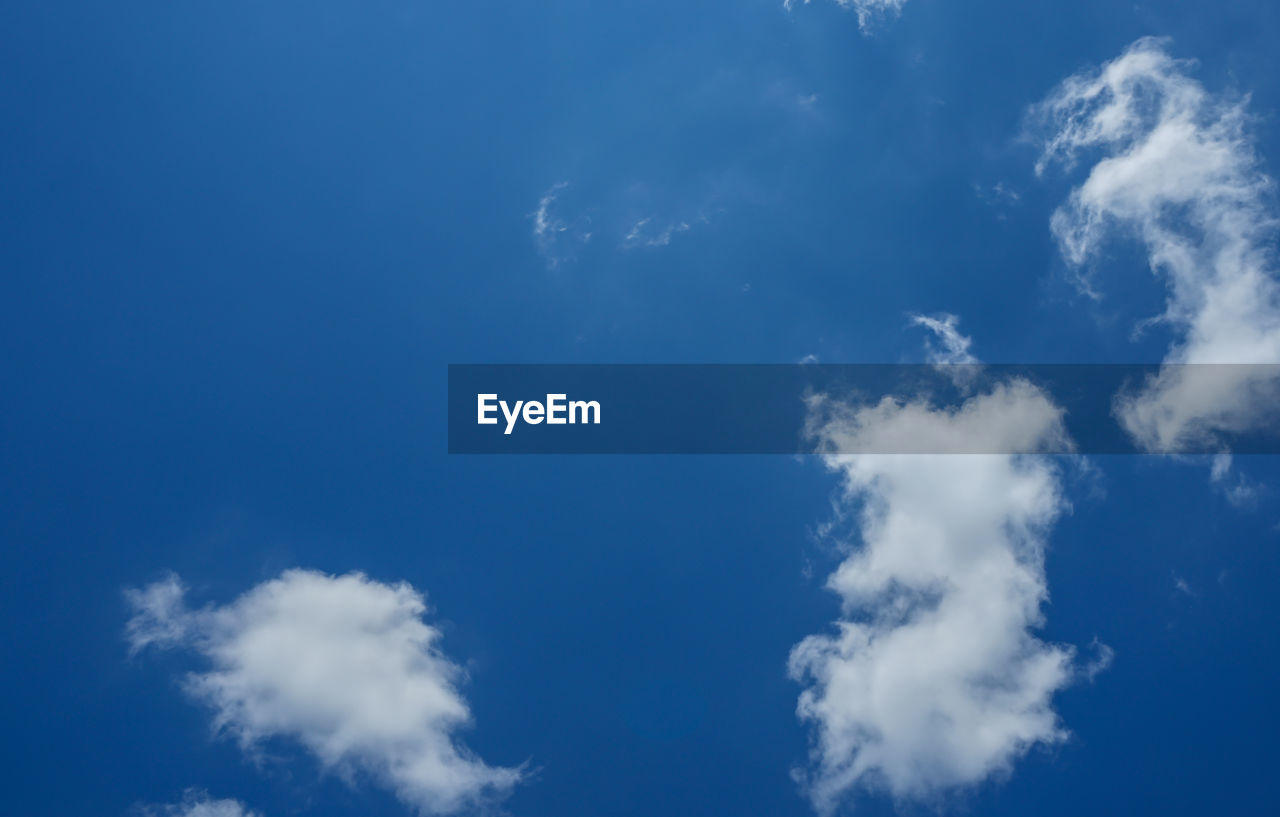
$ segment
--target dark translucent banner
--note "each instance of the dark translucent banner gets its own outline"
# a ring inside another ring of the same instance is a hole
[[[1280,365],[1192,364],[1176,365],[916,365],[912,364],[792,365],[480,365],[449,365],[449,452],[459,454],[686,454],[1107,453],[1280,453]]]

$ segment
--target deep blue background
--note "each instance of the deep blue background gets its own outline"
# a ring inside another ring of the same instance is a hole
[[[1140,3],[910,0],[901,19],[869,38],[832,2],[783,11],[780,0],[471,2],[47,2],[0,5],[0,615],[6,658],[0,663],[1,811],[16,815],[124,814],[133,803],[174,801],[188,785],[279,815],[400,814],[405,809],[372,785],[348,788],[284,745],[259,769],[209,733],[208,718],[178,690],[184,656],[125,657],[123,591],[176,569],[192,587],[193,603],[224,602],[287,566],[356,570],[422,587],[447,625],[445,650],[471,667],[472,745],[489,763],[531,762],[542,770],[508,802],[513,815],[808,815],[787,773],[806,753],[784,664],[790,646],[836,617],[836,600],[820,588],[838,555],[810,533],[829,517],[833,481],[814,462],[785,458],[462,458],[444,454],[445,364],[452,362],[792,362],[810,353],[832,363],[919,360],[919,333],[904,331],[906,311],[955,311],[984,360],[1046,362],[1158,360],[1168,336],[1129,341],[1133,321],[1159,311],[1164,296],[1132,248],[1116,247],[1096,307],[1072,293],[1050,239],[1047,219],[1074,179],[1032,179],[1033,148],[1019,141],[1024,110],[1070,73],[1114,56],[1139,35],[1167,33],[1212,90],[1250,91],[1260,152],[1280,163],[1280,11],[1268,0]],[[1277,808],[1280,538],[1275,492],[1243,514],[1210,489],[1203,465],[1101,457],[1102,478],[1072,480],[1076,509],[1054,535],[1045,637],[1086,646],[1095,635],[1117,650],[1113,669],[1058,699],[1072,742],[1022,761],[1011,778],[967,795],[960,809],[986,815],[1270,812]],[[554,270],[535,250],[531,215],[544,191],[562,180],[564,215],[591,210],[597,238]],[[638,217],[680,218],[710,214],[664,248],[621,251],[618,240]],[[1276,483],[1274,460],[1242,461],[1245,473]],[[1017,204],[979,194],[1000,183],[1020,194]]]

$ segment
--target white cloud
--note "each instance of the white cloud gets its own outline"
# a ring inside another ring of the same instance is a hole
[[[528,216],[533,221],[532,235],[537,251],[545,260],[549,268],[556,269],[577,260],[578,254],[596,235],[595,224],[598,219],[603,225],[599,228],[618,237],[618,247],[624,251],[668,247],[678,235],[691,231],[696,225],[710,225],[717,210],[706,204],[692,212],[685,210],[684,218],[663,218],[655,216],[636,217],[637,205],[611,199],[643,197],[646,191],[645,185],[636,185],[623,193],[587,207],[566,206],[565,198],[570,187],[569,182],[557,182],[540,197],[537,208]],[[618,210],[630,211],[630,218],[618,215]],[[578,215],[561,215],[564,210]]]
[[[1084,270],[1112,235],[1134,236],[1144,244],[1152,270],[1165,282],[1168,292],[1166,310],[1155,321],[1167,324],[1178,337],[1164,359],[1167,364],[1280,364],[1280,293],[1274,249],[1277,221],[1270,207],[1271,179],[1264,174],[1247,127],[1246,99],[1211,94],[1188,73],[1191,63],[1171,58],[1162,39],[1136,41],[1123,55],[1098,70],[1071,77],[1032,112],[1047,134],[1037,173],[1056,162],[1073,168],[1084,156],[1093,162],[1087,178],[1053,215],[1051,226],[1066,261]],[[1117,414],[1129,433],[1147,450],[1169,452],[1191,445],[1212,445],[1221,432],[1239,432],[1254,428],[1280,401],[1280,378],[1272,366],[1220,365],[1186,367],[1171,365],[1117,401]],[[1091,275],[1081,272],[1082,288],[1098,298]]]
[[[637,247],[647,247],[651,248],[668,246],[675,235],[689,231],[692,226],[687,222],[683,221],[667,223],[660,227],[655,226],[652,217],[646,217],[637,221],[623,238],[622,245],[625,250]]]
[[[852,405],[820,394],[810,399],[808,432],[817,437],[821,454],[903,454],[908,455],[1061,452],[1071,450],[1072,445],[1062,427],[1063,412],[1042,390],[1022,379],[1001,382],[955,407],[936,407],[926,398],[906,400],[890,395],[871,405]]]
[[[471,721],[467,704],[457,689],[464,672],[438,649],[439,630],[424,622],[425,598],[408,584],[383,584],[356,573],[336,577],[305,570],[292,570],[257,586],[227,605],[192,611],[182,604],[184,590],[177,576],[127,594],[135,612],[126,630],[134,651],[149,646],[184,646],[204,656],[210,668],[187,676],[186,692],[213,710],[216,730],[234,737],[249,752],[273,737],[293,739],[312,752],[325,768],[346,776],[362,770],[392,789],[401,800],[425,814],[449,814],[502,796],[523,776],[520,769],[489,767],[456,740],[454,733]]]
[[[262,817],[259,813],[248,809],[242,802],[229,799],[212,800],[207,793],[193,789],[185,793],[183,801],[179,803],[141,809],[141,813],[147,817]]]
[[[941,365],[969,365],[978,363],[977,358],[970,353],[971,339],[958,332],[958,317],[944,312],[934,316],[916,314],[910,315],[912,324],[925,327],[935,334],[941,343],[941,349],[926,341],[929,362]]]
[[[1090,645],[1095,654],[1081,669],[1080,673],[1088,683],[1093,683],[1097,676],[1109,669],[1114,662],[1115,652],[1113,648],[1103,643],[1095,636]]]
[[[846,9],[852,9],[856,12],[860,28],[865,32],[870,29],[876,20],[898,15],[907,0],[834,0],[838,5]],[[784,0],[784,8],[790,10],[796,4],[796,0]],[[801,0],[805,5],[809,4],[810,0]]]
[[[163,581],[157,582],[138,590],[128,590],[126,595],[135,612],[126,626],[126,636],[133,654],[151,645],[166,647],[175,645],[187,637],[189,617],[185,608],[184,589],[175,576]]]
[[[552,214],[552,207],[558,198],[559,192],[567,186],[567,182],[557,182],[540,198],[538,207],[533,214],[535,239],[543,240],[549,238],[555,234],[564,230],[563,223]]]
[[[590,219],[582,218],[571,223],[566,221],[556,213],[556,205],[563,191],[570,185],[563,181],[552,185],[539,200],[538,208],[529,216],[534,220],[533,237],[538,250],[552,269],[575,258],[577,249],[591,240],[592,234],[586,226]]]
[[[928,799],[946,790],[973,785],[1005,771],[1033,746],[1059,743],[1067,735],[1051,705],[1053,694],[1076,677],[1073,648],[1045,643],[1034,636],[1047,595],[1043,558],[1049,529],[1067,506],[1058,469],[1045,457],[993,454],[965,455],[860,454],[826,456],[826,465],[841,475],[843,504],[859,508],[860,541],[826,583],[841,597],[843,612],[835,633],[809,636],[791,651],[791,676],[809,685],[800,698],[798,714],[815,726],[811,768],[798,774],[819,812],[829,813],[859,790],[883,790],[900,800]],[[827,414],[818,432],[825,450],[892,451],[899,442],[928,438],[934,450],[1032,450],[1062,446],[1062,413],[1039,390],[1024,381],[1011,381],[972,397],[956,411],[891,398],[871,407]],[[941,321],[936,326],[954,331],[954,322]]]
[[[1192,598],[1196,598],[1196,594],[1187,581],[1175,573],[1172,575],[1174,588],[1177,592]]]
[[[958,387],[967,391],[972,387],[981,371],[978,360],[970,351],[972,340],[958,331],[958,316],[945,313],[940,313],[933,316],[914,314],[910,316],[912,325],[926,327],[936,338],[940,347],[931,339],[925,341],[927,360],[936,366]]]
[[[1234,507],[1241,509],[1254,508],[1266,491],[1265,486],[1241,474],[1232,472],[1232,455],[1225,453],[1213,456],[1209,480]]]
[[[998,181],[993,185],[973,184],[973,189],[978,198],[983,202],[993,208],[997,219],[1003,221],[1008,219],[1009,210],[1020,205],[1022,198],[1021,194],[1003,181]]]

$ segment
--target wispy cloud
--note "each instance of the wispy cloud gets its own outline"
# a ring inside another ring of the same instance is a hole
[[[140,807],[135,810],[144,817],[263,817],[257,812],[249,810],[245,804],[239,801],[230,799],[212,799],[206,792],[196,789],[191,789],[184,793],[183,801],[178,803]]]
[[[537,207],[529,216],[533,222],[532,235],[535,246],[550,268],[558,268],[576,260],[580,251],[599,234],[608,242],[610,236],[616,237],[616,247],[624,251],[668,247],[677,236],[689,232],[696,226],[712,224],[717,208],[709,201],[696,208],[671,207],[666,215],[640,215],[650,208],[634,200],[650,198],[646,185],[636,184],[589,207],[576,207],[577,215],[566,215],[560,211],[565,210],[572,214],[576,208],[565,206],[563,199],[570,186],[568,182],[560,182],[551,186],[540,198]],[[671,217],[670,212],[682,213],[682,217]]]
[[[1175,591],[1190,598],[1196,598],[1197,595],[1188,582],[1182,577],[1174,573],[1172,576],[1173,584]]]
[[[592,233],[587,227],[590,219],[582,218],[567,221],[558,214],[556,207],[562,193],[570,184],[563,181],[554,184],[541,196],[537,208],[530,216],[533,220],[533,236],[536,247],[549,266],[554,268],[574,259],[579,248],[591,241]]]
[[[869,31],[878,20],[894,17],[900,13],[907,0],[833,0],[842,8],[854,10],[857,15],[860,28],[865,32]],[[797,4],[797,0],[784,0],[784,7],[789,11]],[[811,0],[801,0],[806,6]]]
[[[929,362],[941,365],[966,365],[978,363],[978,359],[969,351],[972,344],[971,339],[958,331],[958,316],[946,313],[942,313],[932,316],[914,314],[910,316],[913,325],[925,327],[933,332],[941,346],[926,341],[927,355]]]
[[[1210,481],[1235,508],[1248,509],[1255,507],[1266,491],[1266,487],[1242,474],[1232,472],[1232,458],[1230,454],[1223,453],[1213,456],[1210,473]]]
[[[132,648],[183,647],[202,655],[209,667],[186,677],[186,693],[214,710],[214,726],[251,752],[272,737],[295,739],[327,768],[346,775],[360,770],[390,787],[403,802],[425,814],[447,814],[500,797],[522,778],[521,769],[489,767],[458,742],[454,734],[471,720],[468,707],[458,690],[463,671],[438,649],[439,630],[424,622],[424,597],[408,584],[385,585],[357,573],[337,577],[307,570],[292,570],[257,586],[227,605],[191,610],[183,603],[184,589],[177,576],[126,594],[135,611],[126,631]],[[193,817],[239,817],[232,812],[196,812]]]
[[[1022,197],[1019,192],[1001,180],[991,185],[973,184],[972,188],[979,199],[993,209],[997,219],[1002,221],[1007,220],[1010,210],[1020,205]]]
[[[1165,312],[1153,320],[1170,326],[1177,338],[1165,356],[1165,363],[1247,364],[1280,363],[1280,291],[1274,247],[1277,219],[1271,207],[1272,180],[1264,174],[1248,127],[1247,98],[1210,93],[1190,73],[1193,64],[1169,56],[1166,40],[1146,38],[1134,43],[1122,56],[1098,69],[1071,77],[1032,112],[1033,125],[1043,133],[1043,152],[1035,168],[1039,174],[1056,163],[1071,169],[1084,159],[1092,163],[1087,177],[1052,216],[1051,226],[1064,258],[1080,271],[1081,288],[1095,298],[1102,296],[1089,265],[1111,237],[1137,237],[1146,249],[1150,268],[1166,283],[1168,296]],[[1273,368],[1257,366],[1169,367],[1117,401],[1117,414],[1129,433],[1149,451],[1172,451],[1185,444],[1213,442],[1223,432],[1249,431],[1280,402],[1280,383]]]
[[[1088,683],[1093,683],[1099,675],[1108,670],[1114,662],[1115,650],[1107,644],[1103,643],[1095,635],[1089,647],[1094,651],[1094,656],[1081,667],[1080,674]]]
[[[667,222],[660,226],[655,226],[653,217],[646,217],[636,221],[621,242],[624,249],[629,249],[637,247],[664,247],[669,245],[675,235],[691,230],[691,226],[687,221]]]
[[[843,613],[834,633],[810,636],[792,649],[790,674],[809,685],[799,700],[798,715],[815,726],[811,767],[798,773],[819,812],[830,813],[859,790],[883,790],[899,800],[929,799],[944,791],[972,785],[1004,770],[1036,744],[1057,744],[1067,735],[1051,705],[1053,694],[1077,677],[1071,647],[1046,643],[1035,636],[1047,597],[1044,557],[1049,529],[1067,508],[1057,467],[1045,457],[998,455],[861,455],[826,457],[825,463],[842,477],[842,510],[858,508],[860,541],[826,583],[841,598]],[[965,449],[977,435],[1008,451],[1010,442],[1023,449],[1063,438],[1062,413],[1032,384],[1016,380],[972,396],[957,410],[894,400],[830,415],[817,432],[824,442],[884,451],[882,440],[929,438]],[[919,319],[943,338],[943,355],[971,358],[951,316]]]

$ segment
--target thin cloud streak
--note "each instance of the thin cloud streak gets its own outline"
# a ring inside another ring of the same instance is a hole
[[[856,13],[860,29],[865,33],[869,32],[878,20],[890,19],[899,15],[907,0],[834,0],[841,8],[851,9]],[[796,5],[796,0],[784,0],[783,7],[789,11]],[[802,0],[803,4],[808,5],[811,0]]]

